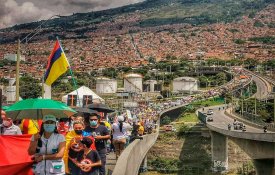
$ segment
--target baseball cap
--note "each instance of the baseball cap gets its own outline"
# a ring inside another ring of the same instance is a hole
[[[120,115],[118,117],[118,121],[120,122],[124,121],[124,116]]]
[[[55,116],[53,115],[45,115],[43,118],[43,122],[49,121],[53,121],[56,122],[57,121]]]

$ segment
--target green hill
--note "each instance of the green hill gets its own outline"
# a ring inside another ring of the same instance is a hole
[[[261,10],[270,4],[275,3],[275,0],[146,0],[146,1],[139,3],[112,9],[94,12],[84,13],[77,13],[70,16],[62,16],[48,21],[43,27],[43,31],[38,34],[37,41],[39,36],[50,39],[53,37],[49,35],[45,36],[44,34],[64,32],[60,37],[67,38],[86,38],[86,32],[101,32],[102,28],[99,24],[106,23],[105,28],[107,28],[110,23],[113,31],[122,30],[127,26],[127,32],[141,30],[146,27],[154,27],[163,25],[167,25],[185,23],[193,25],[201,25],[219,22],[224,22],[226,23],[241,19],[244,14],[252,18],[255,14],[255,13]],[[6,32],[16,31],[17,36],[24,37],[29,33],[28,29],[31,30],[40,25],[43,21],[35,22],[18,25],[13,26],[13,27],[0,30],[0,42],[1,43],[13,42],[17,37],[10,35],[8,36],[2,34]],[[70,37],[66,36],[69,32]],[[25,33],[20,31],[25,31]]]

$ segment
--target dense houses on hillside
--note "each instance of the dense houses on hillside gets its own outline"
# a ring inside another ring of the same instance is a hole
[[[136,14],[131,17],[125,17],[121,16],[117,18],[112,22],[103,22],[98,25],[96,32],[88,32],[84,34],[89,37],[82,39],[70,39],[62,40],[63,47],[73,69],[80,72],[89,72],[98,68],[109,67],[128,66],[135,67],[148,64],[148,58],[153,57],[158,61],[164,59],[168,56],[174,56],[178,58],[196,59],[219,58],[224,59],[237,58],[241,59],[246,58],[252,58],[260,60],[274,59],[275,55],[275,48],[274,44],[251,41],[251,38],[256,37],[275,36],[275,29],[267,25],[275,23],[275,14],[270,12],[273,6],[257,14],[253,19],[245,16],[239,21],[227,24],[221,23],[199,26],[193,26],[185,24],[177,24],[169,26],[163,26],[151,28],[149,27],[137,32],[129,33],[129,29],[133,29],[129,22],[133,22],[139,20],[139,15]],[[24,64],[21,64],[21,72],[31,74],[35,77],[41,77],[45,70],[47,60],[54,45],[54,41],[43,40],[41,41],[36,41],[21,44],[21,51],[25,58]],[[17,53],[17,43],[0,45],[0,59],[3,59],[5,54]],[[6,65],[0,68],[0,77],[7,76],[15,73],[15,69],[14,65]],[[265,26],[258,26],[254,24],[259,22]],[[23,33],[29,31],[20,31]]]

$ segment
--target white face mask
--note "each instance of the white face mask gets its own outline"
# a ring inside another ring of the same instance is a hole
[[[4,119],[3,124],[4,126],[8,127],[11,123],[9,121],[5,120]]]

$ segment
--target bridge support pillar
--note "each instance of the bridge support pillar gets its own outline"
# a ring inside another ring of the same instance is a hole
[[[212,131],[211,132],[211,145],[212,159],[212,163],[213,171],[218,172],[226,171],[228,168],[228,138],[225,136],[216,132]]]
[[[259,175],[275,175],[274,159],[254,159],[253,162],[256,170],[256,174]]]

